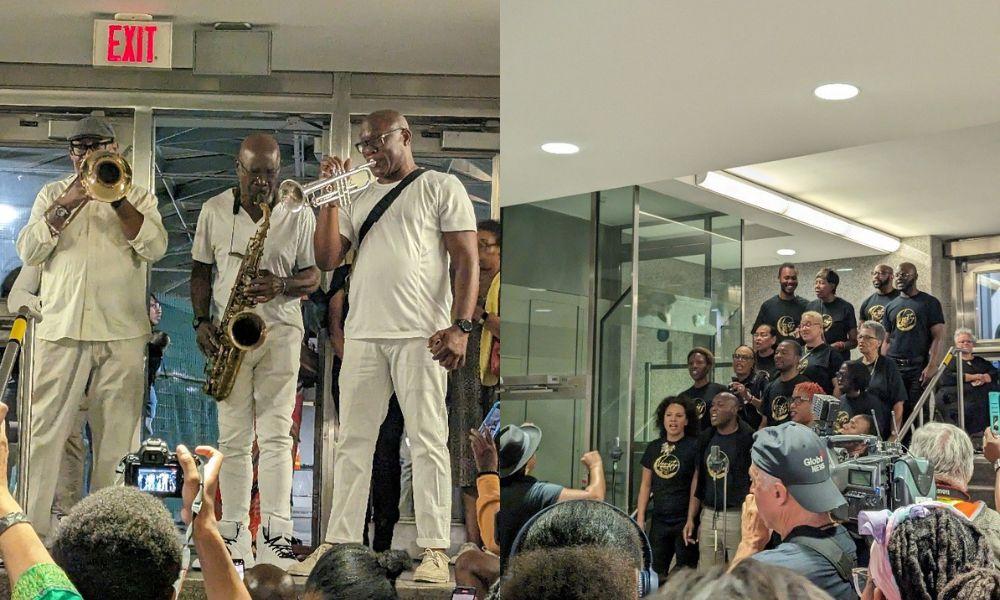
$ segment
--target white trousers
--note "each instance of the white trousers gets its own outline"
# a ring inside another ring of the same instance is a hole
[[[261,518],[264,523],[270,515],[290,520],[293,460],[291,452],[292,440],[290,433],[295,402],[302,334],[299,329],[286,325],[268,325],[265,341],[261,346],[245,354],[231,393],[224,401],[218,403],[219,449],[225,456],[219,482],[223,505],[223,520],[241,522],[248,527],[253,472],[251,451],[256,433],[259,451],[258,474]]]
[[[133,434],[141,415],[145,384],[145,349],[148,335],[124,340],[93,342],[64,339],[57,341],[37,340],[35,346],[35,378],[32,405],[31,439],[32,449],[28,488],[27,513],[41,536],[49,534],[50,514],[66,443],[72,428],[76,426],[80,407],[87,392],[89,400],[88,416],[93,436],[93,470],[91,490],[95,491],[114,483],[117,465],[125,455],[132,451]]]
[[[406,436],[410,439],[413,467],[414,507],[417,532],[416,545],[425,548],[446,548],[450,546],[451,484],[450,458],[447,445],[448,423],[445,400],[447,371],[432,359],[425,338],[370,340],[349,339],[345,341],[344,360],[340,376],[340,425],[335,453],[332,510],[326,536],[328,543],[361,542],[369,491],[374,451],[380,426],[386,416],[391,395],[395,391],[404,419]]]

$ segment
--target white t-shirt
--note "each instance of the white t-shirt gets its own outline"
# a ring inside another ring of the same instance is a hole
[[[255,223],[241,206],[237,215],[233,215],[234,191],[230,189],[205,202],[200,213],[192,249],[192,258],[199,262],[215,265],[212,294],[212,315],[217,324],[224,312],[250,239],[257,232],[260,222]],[[260,268],[282,277],[290,277],[303,269],[315,266],[313,235],[315,228],[315,217],[310,209],[292,213],[279,203],[273,207],[260,264]],[[266,325],[281,323],[293,326],[302,332],[303,328],[299,298],[279,295],[270,301],[256,306],[254,310],[263,317]]]
[[[367,234],[353,268],[349,294],[349,310],[345,327],[345,337],[352,339],[396,339],[426,337],[451,325],[452,295],[449,274],[449,258],[443,239],[443,232],[476,231],[476,222],[471,200],[461,183],[455,176],[429,170],[422,174],[405,189]],[[397,183],[381,184],[375,183],[346,208],[340,207],[340,232],[356,248],[358,234],[370,211]]]

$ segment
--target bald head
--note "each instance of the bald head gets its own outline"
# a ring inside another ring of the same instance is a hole
[[[245,572],[244,582],[252,600],[296,600],[297,596],[294,581],[288,573],[276,566],[269,564],[259,564]]]
[[[240,159],[248,161],[254,156],[259,154],[270,155],[274,155],[276,161],[280,156],[280,152],[278,143],[272,135],[261,133],[256,133],[248,136],[244,139],[240,146]]]
[[[917,293],[916,283],[918,278],[917,267],[912,263],[908,262],[904,262],[900,264],[895,276],[895,288],[907,296],[912,296]]]
[[[397,111],[387,109],[374,112],[365,117],[364,121],[368,123],[373,129],[384,131],[398,127],[401,128],[409,129],[409,125],[407,120],[402,114]]]
[[[417,168],[412,152],[411,133],[407,119],[396,110],[378,110],[365,117],[360,126],[358,139],[361,151],[366,161],[373,161],[372,171],[381,183],[389,183],[399,181]]]

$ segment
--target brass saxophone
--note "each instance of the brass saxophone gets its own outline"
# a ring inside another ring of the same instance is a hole
[[[265,323],[261,317],[252,311],[257,302],[246,292],[251,281],[258,276],[266,236],[268,232],[271,208],[266,201],[260,204],[263,212],[263,219],[256,232],[249,242],[228,302],[220,323],[220,336],[218,340],[218,348],[213,357],[207,361],[205,366],[206,382],[203,390],[218,401],[223,401],[231,392],[245,352],[258,347],[263,343],[266,335]]]

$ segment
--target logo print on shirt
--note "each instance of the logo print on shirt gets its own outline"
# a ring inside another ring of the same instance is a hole
[[[870,320],[881,322],[884,316],[885,312],[885,305],[873,305],[868,309],[868,313]]]
[[[846,411],[838,411],[833,426],[835,433],[839,434],[843,432],[843,428],[849,421],[851,417]]]
[[[911,308],[903,308],[896,316],[896,327],[898,330],[906,332],[911,330],[915,327],[917,320],[915,313]]]
[[[779,334],[784,337],[791,337],[796,329],[796,325],[792,317],[786,315],[779,318],[776,324],[777,329]]]
[[[833,319],[831,315],[827,314],[823,314],[822,317],[824,331],[828,331],[833,323]]]
[[[680,466],[680,460],[672,453],[675,447],[675,444],[665,443],[662,449],[662,454],[654,461],[653,470],[657,476],[663,479],[670,479],[678,473]]]
[[[706,471],[712,478],[717,480],[724,478],[728,469],[729,462],[728,455],[720,448],[719,454],[720,456],[720,461],[716,464],[710,464],[707,455],[705,459],[706,465]]]
[[[783,396],[777,396],[772,402],[771,412],[775,421],[782,421],[788,418],[789,412],[789,399]]]
[[[703,399],[697,399],[696,402],[696,408],[699,419],[700,419],[704,416],[706,405]]]

